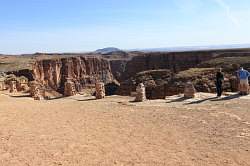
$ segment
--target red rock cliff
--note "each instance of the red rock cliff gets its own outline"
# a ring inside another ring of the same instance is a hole
[[[109,61],[101,58],[95,57],[71,57],[67,58],[51,59],[37,61],[33,67],[33,76],[36,81],[40,82],[46,86],[51,88],[59,92],[63,92],[64,88],[64,84],[68,78],[72,79],[76,85],[78,92],[82,87],[93,84],[97,81],[95,80],[100,80],[106,83],[110,83],[113,79],[113,75],[112,75]]]

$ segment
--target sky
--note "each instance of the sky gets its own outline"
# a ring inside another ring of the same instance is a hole
[[[228,44],[250,44],[250,0],[144,0],[0,0],[0,53],[9,54],[16,54],[42,52],[77,52],[92,51],[100,48],[109,47],[117,47],[123,49],[134,49],[172,47],[191,46],[221,45]]]

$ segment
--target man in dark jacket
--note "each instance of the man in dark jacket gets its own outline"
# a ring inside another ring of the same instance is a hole
[[[216,75],[216,85],[217,97],[221,97],[223,91],[223,87],[222,84],[223,86],[224,74],[222,73],[222,69],[220,68]]]

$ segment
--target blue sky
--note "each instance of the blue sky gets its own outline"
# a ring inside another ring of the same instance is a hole
[[[105,47],[112,46],[123,49],[168,47],[231,44],[245,44],[250,43],[250,0],[147,0],[0,0],[0,53],[10,53],[14,54],[19,53],[48,52],[77,52],[90,51]]]

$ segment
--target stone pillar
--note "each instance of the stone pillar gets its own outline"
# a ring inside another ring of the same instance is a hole
[[[184,93],[184,97],[187,98],[194,98],[195,96],[196,90],[192,82],[188,82],[185,86]]]
[[[65,81],[64,90],[64,96],[72,96],[76,95],[76,91],[74,82],[72,82],[72,81],[68,79],[66,83]]]
[[[34,100],[43,100],[44,98],[42,94],[41,95],[41,91],[39,87],[37,85],[34,89],[34,97],[33,95]]]
[[[30,96],[33,97],[34,97],[35,93],[35,91],[38,86],[36,82],[33,81],[29,83],[30,87]]]
[[[138,102],[142,102],[146,100],[146,91],[145,87],[143,83],[141,83],[137,86],[136,91],[136,96],[135,101]]]
[[[98,82],[100,83],[96,83],[96,99],[103,99],[105,96],[105,87],[104,83]]]
[[[6,90],[5,82],[4,81],[0,81],[0,91],[2,91]]]
[[[16,93],[17,91],[16,85],[16,81],[10,81],[10,93]]]
[[[237,92],[239,88],[239,79],[238,81],[237,77],[233,76],[228,80],[230,81],[231,89],[232,92]]]

